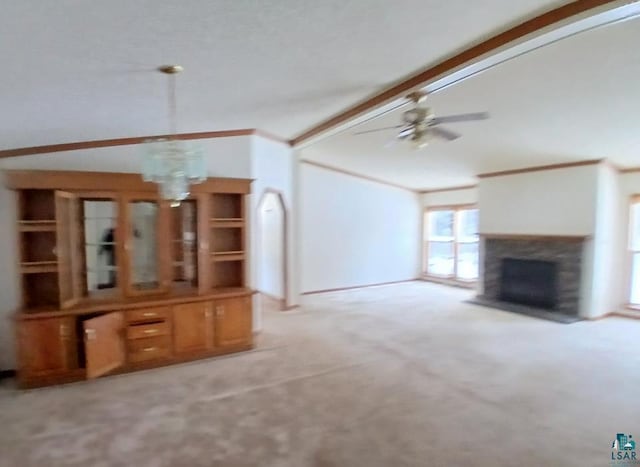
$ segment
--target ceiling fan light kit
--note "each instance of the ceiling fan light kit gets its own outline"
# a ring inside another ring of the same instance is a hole
[[[432,109],[424,105],[427,99],[427,93],[420,91],[415,91],[407,95],[407,99],[411,100],[414,104],[414,107],[402,113],[402,119],[403,123],[396,126],[365,131],[354,133],[357,135],[393,129],[399,130],[396,139],[404,141],[409,141],[414,149],[421,149],[427,146],[433,139],[438,138],[448,141],[452,141],[459,138],[462,135],[438,126],[443,123],[451,123],[484,120],[489,118],[488,112],[481,112],[453,115],[441,117],[436,117]]]

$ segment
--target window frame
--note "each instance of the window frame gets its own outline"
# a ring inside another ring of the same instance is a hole
[[[633,209],[635,205],[640,205],[640,194],[635,194],[630,197],[628,206],[627,227],[627,243],[626,247],[627,253],[628,274],[627,283],[627,291],[626,295],[627,301],[627,307],[636,310],[640,310],[640,302],[636,303],[632,301],[633,291],[634,267],[634,259],[636,255],[640,255],[640,242],[637,242],[639,249],[634,249],[634,222]],[[636,236],[640,237],[640,233]]]
[[[479,233],[476,242],[460,241],[459,233],[459,217],[461,211],[474,210],[478,210],[477,204],[460,204],[456,205],[445,205],[429,206],[423,209],[422,254],[422,272],[423,277],[449,280],[466,284],[473,284],[478,282],[480,276],[474,279],[466,279],[458,277],[458,272],[459,250],[461,244],[477,244],[479,251],[480,243]],[[451,242],[442,241],[439,243],[453,243],[453,273],[448,275],[442,275],[430,273],[428,269],[431,242],[439,242],[429,240],[430,229],[429,220],[429,214],[437,211],[453,211],[453,238]]]

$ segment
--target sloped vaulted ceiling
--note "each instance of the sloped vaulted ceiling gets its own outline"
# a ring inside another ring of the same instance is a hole
[[[153,70],[160,64],[180,63],[186,70],[178,79],[179,132],[211,131],[238,128],[260,128],[288,138],[411,73],[532,16],[568,2],[544,0],[487,0],[470,2],[466,0],[361,0],[357,1],[327,0],[184,0],[112,0],[107,2],[22,0],[3,3],[0,19],[0,55],[4,67],[0,77],[0,149],[166,133],[166,78]]]

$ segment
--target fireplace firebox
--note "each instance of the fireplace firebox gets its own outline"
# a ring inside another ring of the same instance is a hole
[[[556,307],[558,298],[557,283],[557,266],[555,262],[549,261],[510,258],[503,258],[501,262],[500,287],[499,299],[503,301],[522,304],[534,307],[552,310]]]

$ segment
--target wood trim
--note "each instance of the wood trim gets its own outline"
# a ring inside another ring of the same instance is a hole
[[[455,211],[459,210],[478,209],[477,203],[461,203],[463,204],[443,205],[435,205],[425,206],[424,209],[425,213],[432,211],[452,210]]]
[[[618,168],[618,171],[622,174],[633,173],[640,172],[640,167],[630,167],[628,168]]]
[[[286,207],[283,192],[272,188],[266,188],[259,199],[256,208],[258,220],[256,227],[258,231],[258,241],[261,241],[263,232],[259,221],[260,211],[261,207],[265,200],[267,195],[272,194],[277,197],[283,214],[283,223],[282,227],[283,231],[283,261],[282,268],[283,290],[283,298],[272,297],[275,299],[280,300],[281,304],[280,309],[285,311],[289,306],[289,294],[290,290],[289,283],[289,272],[288,268],[289,252],[288,253],[289,239],[288,231],[289,223],[289,213]],[[259,250],[260,246],[256,244],[256,249]],[[260,291],[264,295],[268,294]],[[257,253],[256,258],[260,255]]]
[[[292,139],[291,144],[296,145],[374,108],[406,94],[410,91],[423,86],[430,81],[497,49],[542,29],[550,26],[589,10],[615,2],[617,0],[577,0],[537,16],[494,36],[451,57],[375,95],[365,101],[355,105],[336,115],[320,123]]]
[[[427,190],[418,190],[419,194],[430,194],[448,192],[461,190],[474,189],[478,187],[478,186],[479,185],[475,184],[473,185],[469,185],[452,187],[446,188]]]
[[[251,134],[258,136],[280,143],[284,144],[288,146],[291,146],[290,141],[286,139],[272,134],[264,130],[258,129],[253,129],[253,133]]]
[[[318,167],[327,170],[358,178],[372,182],[389,186],[407,191],[418,194],[418,191],[401,185],[375,178],[360,174],[347,170],[305,159],[301,159],[300,163],[306,164]]]
[[[156,135],[122,138],[86,141],[19,148],[0,150],[0,159],[5,158],[39,154],[44,154],[67,151],[71,151],[88,149],[140,144],[150,139],[173,137],[179,140],[185,140],[208,139],[239,136],[246,136],[255,134],[256,129],[237,129],[233,130],[228,130],[204,132],[185,133],[174,135]]]
[[[15,190],[30,189],[54,189],[78,191],[108,191],[113,193],[120,191],[133,192],[157,192],[157,184],[149,182],[144,182],[140,174],[130,173],[103,172],[60,171],[38,170],[4,170],[4,184],[7,188]],[[190,190],[192,194],[213,192],[222,193],[238,193],[245,194],[249,193],[252,180],[211,177],[202,183],[191,185]]]
[[[579,242],[583,242],[591,238],[590,236],[572,235],[565,235],[525,234],[527,235],[519,234],[506,234],[484,233],[480,233],[479,235],[481,239],[492,239],[515,240],[526,240],[549,241]]]
[[[480,174],[479,173],[478,178],[488,178],[502,176],[513,175],[532,172],[553,170],[600,164],[605,159],[595,159],[591,160],[587,160],[572,162],[553,164],[541,166],[536,166],[518,169],[514,169]]]
[[[475,289],[478,284],[478,280],[472,281],[464,281],[458,280],[451,278],[445,278],[437,276],[427,274],[423,274],[420,280],[425,282],[436,283],[442,285],[468,289]]]
[[[304,292],[300,295],[309,295],[325,293],[350,290],[389,285],[397,284],[401,283],[414,282],[420,280],[420,278],[416,278],[412,279],[403,280],[378,283],[347,287],[328,289]]]

